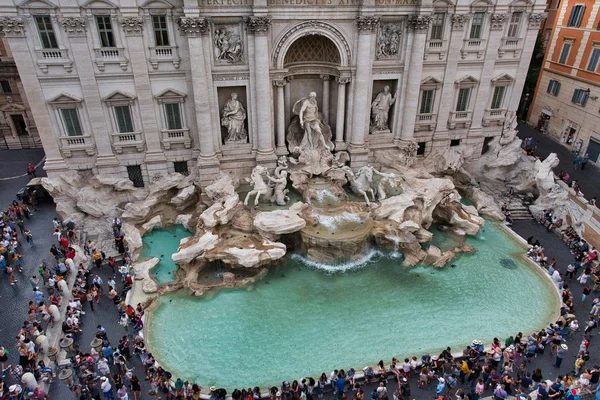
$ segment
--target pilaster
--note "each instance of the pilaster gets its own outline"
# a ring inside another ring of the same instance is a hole
[[[406,141],[410,141],[414,136],[415,123],[418,110],[418,103],[422,74],[424,54],[428,29],[431,22],[431,15],[415,15],[408,18],[408,28],[414,32],[412,49],[408,68],[408,75],[407,90],[404,105],[404,114],[401,131],[401,140]]]
[[[373,50],[373,42],[374,34],[377,30],[379,25],[379,18],[374,16],[363,16],[356,17],[356,24],[358,31],[357,62],[355,79],[353,85],[353,104],[351,130],[351,142],[350,146],[355,148],[363,148],[365,144],[365,135],[368,131],[369,119],[370,102],[367,98],[367,94],[371,92],[372,80]],[[357,160],[353,157],[351,161],[353,168]],[[354,152],[358,157],[358,152]]]
[[[143,27],[144,23],[142,17],[123,17],[120,21],[124,31],[127,42],[137,95],[141,116],[141,122],[147,149],[145,156],[145,160],[149,175],[153,175],[153,172],[159,172],[167,169],[167,164],[165,156],[161,146],[161,133],[157,122],[159,119],[155,111],[154,99],[151,87],[147,64],[145,48],[142,35]]]
[[[255,104],[258,120],[258,146],[257,163],[260,164],[274,167],[276,163],[276,155],[274,151],[273,140],[273,131],[272,110],[273,100],[270,80],[268,35],[271,25],[271,21],[270,17],[262,15],[255,15],[247,17],[246,22],[247,32],[253,35],[254,47],[254,65],[250,67],[254,72],[256,85],[256,89],[257,104]]]
[[[210,99],[206,92],[207,88],[211,87],[211,71],[207,71],[206,65],[203,61],[205,58],[205,54],[203,42],[203,37],[209,34],[209,23],[207,19],[202,17],[182,17],[177,21],[181,34],[187,37],[189,53],[191,74],[193,85],[193,95],[197,126],[200,142],[200,153],[198,157],[198,166],[200,170],[201,187],[207,184],[219,176],[219,162],[216,156],[214,141],[215,132],[212,129],[213,124],[212,120]]]

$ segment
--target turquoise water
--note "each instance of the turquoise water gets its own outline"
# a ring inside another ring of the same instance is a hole
[[[156,257],[160,259],[159,264],[152,270],[155,280],[159,283],[165,283],[175,281],[175,272],[177,265],[171,260],[171,255],[177,251],[181,239],[193,235],[181,225],[175,225],[162,229],[155,229],[142,237],[143,245],[140,254],[143,259]]]
[[[196,298],[180,293],[163,296],[149,323],[149,341],[154,355],[174,376],[192,380],[203,386],[216,385],[231,389],[258,385],[262,387],[310,375],[316,377],[323,371],[329,374],[332,369],[353,367],[358,370],[379,360],[438,352],[447,346],[458,352],[475,338],[489,343],[493,337],[504,338],[519,331],[528,332],[546,325],[558,308],[557,295],[550,283],[520,257],[525,249],[493,224],[488,223],[477,237],[466,241],[477,248],[476,253],[463,255],[442,270],[422,266],[407,270],[400,267],[400,259],[373,250],[364,264],[330,266],[307,263],[297,256],[290,257],[249,288],[223,290],[211,296]],[[342,270],[346,273],[331,273]]]

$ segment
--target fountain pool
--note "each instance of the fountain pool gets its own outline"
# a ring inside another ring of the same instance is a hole
[[[152,270],[155,280],[159,283],[165,283],[175,281],[175,272],[178,266],[171,260],[171,255],[176,252],[179,246],[180,240],[193,235],[181,225],[175,225],[162,229],[155,229],[142,237],[143,245],[140,254],[141,260],[156,257],[160,259],[159,264]]]
[[[253,285],[245,289],[224,290],[199,299],[180,292],[162,296],[147,325],[148,341],[154,355],[174,376],[192,380],[203,386],[214,385],[231,389],[258,385],[262,387],[310,375],[317,377],[323,370],[328,374],[333,368],[360,369],[379,360],[438,352],[447,346],[458,352],[475,338],[490,342],[493,337],[503,338],[518,331],[528,332],[542,327],[555,318],[560,303],[557,292],[541,271],[522,258],[523,246],[489,221],[477,236],[466,241],[477,249],[474,254],[463,254],[444,269],[420,266],[410,269],[400,268],[398,257],[372,250],[363,261],[340,265],[330,265],[308,262],[300,256],[290,256]]]

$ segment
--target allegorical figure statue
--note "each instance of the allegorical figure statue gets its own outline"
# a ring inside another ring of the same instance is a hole
[[[297,114],[299,118],[299,123],[301,128],[304,132],[302,139],[298,147],[302,150],[307,149],[311,150],[317,148],[321,142],[324,147],[330,150],[325,141],[323,135],[323,125],[319,118],[319,115],[315,92],[311,92],[307,98],[302,98],[296,102],[293,108],[293,112]]]
[[[371,131],[382,131],[389,130],[388,122],[389,116],[389,111],[392,105],[395,103],[396,99],[390,92],[390,87],[386,85],[383,91],[377,94],[376,99],[372,102],[371,111],[372,118],[371,127]]]
[[[227,129],[228,133],[226,142],[247,142],[247,132],[244,123],[246,116],[246,111],[240,101],[239,101],[236,93],[232,93],[230,98],[226,103],[222,111],[221,125]]]

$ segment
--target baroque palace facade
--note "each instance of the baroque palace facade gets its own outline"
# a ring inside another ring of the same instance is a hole
[[[419,144],[418,155],[453,146],[471,146],[476,158],[515,115],[545,4],[528,0],[435,0],[123,0],[24,0],[1,0],[0,28],[13,53],[47,156],[45,167],[49,175],[72,169],[129,178],[140,187],[159,171],[187,173],[197,167],[204,182],[210,181],[221,170],[248,173],[257,163],[273,167],[279,155],[288,154],[286,132],[298,100],[314,92],[324,122],[330,126],[336,150],[348,150],[353,168],[372,162],[375,152],[397,148],[411,142]]]

